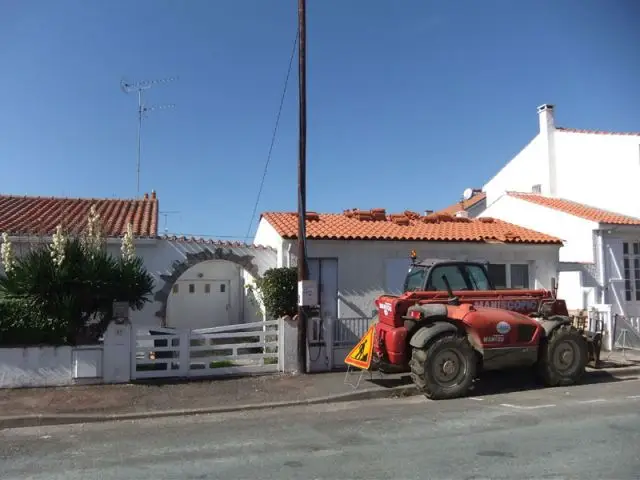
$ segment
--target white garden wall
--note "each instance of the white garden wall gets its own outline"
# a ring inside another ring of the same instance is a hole
[[[10,348],[0,348],[0,388],[37,387],[65,386],[80,383],[92,383],[99,382],[102,375],[102,347],[98,345],[83,347],[71,347],[67,346],[55,347],[46,346],[40,347]]]

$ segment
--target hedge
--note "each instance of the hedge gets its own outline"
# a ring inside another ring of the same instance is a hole
[[[65,321],[48,318],[43,314],[41,309],[35,302],[21,299],[0,299],[0,347],[17,347],[43,345],[57,346],[68,344],[68,329]]]

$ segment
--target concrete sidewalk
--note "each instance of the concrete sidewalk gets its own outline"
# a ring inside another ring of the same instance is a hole
[[[380,375],[374,372],[372,376],[365,372],[357,389],[345,382],[345,372],[302,375],[277,375],[176,382],[155,382],[119,385],[104,385],[46,388],[0,389],[0,428],[48,424],[75,423],[223,412],[285,406],[413,395],[417,393],[408,375]],[[487,373],[481,377],[474,389],[474,396],[539,388],[528,374],[517,372]],[[603,368],[589,370],[585,383],[599,383],[613,381],[640,375],[640,356],[637,360],[606,353],[603,357]],[[348,381],[355,384],[359,375],[358,371],[350,374]]]

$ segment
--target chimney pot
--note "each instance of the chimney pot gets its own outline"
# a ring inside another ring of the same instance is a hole
[[[151,194],[151,198],[154,199],[156,199],[156,194],[155,190],[152,190]]]
[[[144,193],[144,199],[148,199],[149,197],[148,193]]]

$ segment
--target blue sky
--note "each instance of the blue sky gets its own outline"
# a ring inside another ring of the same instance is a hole
[[[640,131],[640,55],[639,2],[632,0],[482,0],[431,1],[427,0],[308,0],[308,210],[335,213],[348,208],[385,208],[389,211],[438,209],[458,200],[465,187],[481,186],[537,133],[536,105],[554,103],[559,126],[628,131]],[[148,104],[176,104],[172,110],[153,111],[143,123],[141,191],[157,190],[162,211],[178,211],[166,217],[169,232],[226,237],[245,237],[265,164],[296,28],[298,0],[58,0],[0,0],[0,152],[2,193],[53,196],[135,197],[136,192],[136,98],[119,90],[121,77],[133,81],[179,76],[179,80],[147,92]],[[297,70],[294,64],[276,143],[258,211],[296,210]]]

